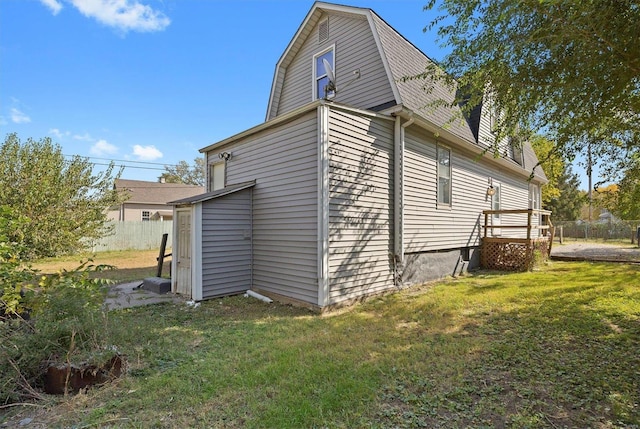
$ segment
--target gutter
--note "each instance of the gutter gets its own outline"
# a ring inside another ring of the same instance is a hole
[[[456,135],[446,129],[440,127],[422,118],[411,110],[401,105],[380,112],[388,115],[393,115],[409,120],[413,119],[420,128],[424,129],[445,140],[451,145],[484,160],[488,163],[509,171],[521,177],[529,178],[531,173],[527,169],[512,161],[502,158],[496,158],[489,156],[485,156],[485,150],[475,142],[471,142]],[[531,182],[542,184],[549,182],[538,176],[534,176]]]
[[[218,149],[239,139],[247,137],[285,122],[302,115],[315,109],[325,101],[320,99],[306,104],[287,113],[278,116],[268,121],[248,129],[244,131],[200,149],[199,150],[200,153],[205,153],[214,149]]]
[[[394,251],[396,264],[402,265],[404,261],[404,162],[405,140],[405,129],[414,123],[415,119],[410,112],[409,118],[406,122],[402,123],[402,117],[396,116],[394,128],[394,223]]]

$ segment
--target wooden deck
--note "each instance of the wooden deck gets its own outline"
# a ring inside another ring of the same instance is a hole
[[[531,269],[539,258],[545,259],[549,257],[553,240],[554,228],[550,221],[551,211],[532,209],[525,209],[521,210],[483,210],[484,220],[484,232],[481,245],[481,264],[483,268],[507,271],[523,271]],[[501,221],[499,225],[492,219],[495,214],[500,215]],[[502,218],[513,218],[508,222],[502,223]],[[539,217],[539,222],[534,222],[534,215]],[[503,234],[503,230],[509,231],[511,236]],[[500,231],[500,235],[496,235],[496,231]]]

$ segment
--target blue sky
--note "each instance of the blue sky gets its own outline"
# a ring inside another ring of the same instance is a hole
[[[98,165],[112,159],[127,165],[122,178],[156,181],[164,165],[184,160],[192,163],[199,149],[264,121],[275,65],[313,3],[309,0],[0,0],[0,132],[3,137],[15,131],[22,140],[48,136],[61,146],[65,154],[87,156]],[[371,8],[431,58],[438,60],[446,53],[436,43],[434,33],[422,33],[435,13],[422,11],[426,0],[341,0],[341,4]]]

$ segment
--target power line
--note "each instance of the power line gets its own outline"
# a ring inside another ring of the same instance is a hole
[[[137,166],[133,165],[117,164],[113,164],[115,168],[116,167],[128,168],[137,169],[151,170],[160,171],[165,171],[165,169],[163,168],[151,167]],[[109,166],[112,164],[102,163],[90,162],[92,165],[97,166]]]
[[[63,154],[63,156],[68,157],[75,157],[77,156],[82,158],[93,159],[112,162],[119,162],[139,164],[154,165],[174,167],[177,167],[177,164],[170,164],[153,162],[143,161],[128,160],[116,159],[104,158],[88,156],[74,155]],[[93,163],[100,166],[105,164],[101,164]],[[141,167],[133,167],[136,168],[143,168]]]

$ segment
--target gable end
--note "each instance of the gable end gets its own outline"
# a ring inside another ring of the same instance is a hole
[[[329,22],[328,17],[327,17],[318,24],[318,43],[326,42],[329,38]]]

